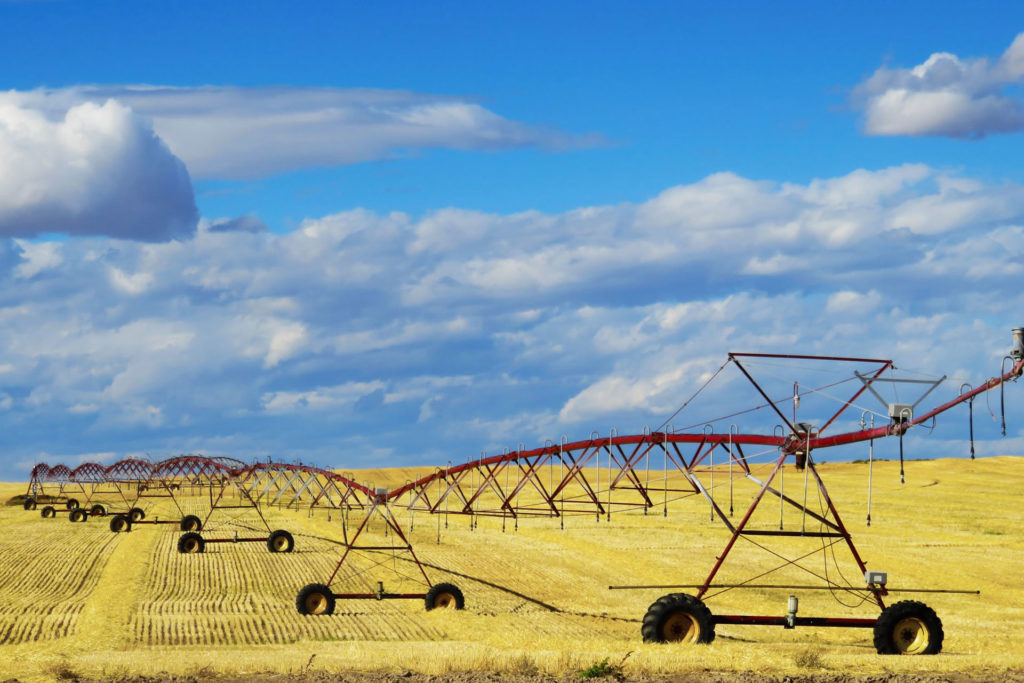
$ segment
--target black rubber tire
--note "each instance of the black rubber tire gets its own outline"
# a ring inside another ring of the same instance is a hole
[[[115,533],[126,532],[130,531],[132,522],[128,517],[122,514],[117,514],[112,517],[109,524],[110,530]]]
[[[194,532],[190,532],[182,535],[179,539],[177,546],[179,553],[188,554],[203,553],[205,550],[205,542],[200,534]]]
[[[79,507],[70,510],[69,519],[72,523],[77,522],[85,522],[88,517],[85,510]]]
[[[333,614],[335,607],[335,596],[327,585],[312,583],[301,589],[296,598],[296,606],[299,613],[306,615],[328,615]]]
[[[68,498],[66,502],[66,506],[68,510],[72,510],[80,507],[79,500],[72,498]]]
[[[874,628],[874,644],[879,654],[935,655],[941,651],[944,635],[941,621],[934,611],[923,603],[916,601],[901,601],[886,608],[879,617]]]
[[[285,530],[276,530],[272,532],[267,540],[267,547],[270,552],[274,553],[281,552],[290,553],[294,548],[294,540],[291,534]]]
[[[202,530],[202,522],[198,516],[194,515],[187,515],[180,521],[180,529],[184,532],[198,532]]]
[[[711,643],[715,637],[715,624],[712,614],[705,604],[696,597],[680,593],[674,593],[662,597],[651,604],[643,619],[641,631],[644,642],[654,642],[659,643],[672,642]]]
[[[37,509],[37,500],[30,498],[26,498],[23,505],[25,511]]]
[[[143,509],[138,507],[134,507],[129,510],[128,516],[132,522],[136,522],[145,519],[145,513]]]
[[[50,518],[55,517],[56,511],[54,507],[47,505],[42,508],[41,513],[42,518]]]
[[[89,512],[89,516],[106,516],[107,512],[105,507],[101,504],[95,504],[90,507]]]
[[[425,607],[427,611],[438,609],[451,609],[462,610],[465,606],[465,602],[463,594],[459,588],[453,584],[449,583],[441,583],[432,585],[425,596]]]

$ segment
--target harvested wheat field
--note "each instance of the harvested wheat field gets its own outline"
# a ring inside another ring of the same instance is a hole
[[[401,678],[403,674],[444,675],[467,681],[493,679],[493,675],[577,677],[580,671],[631,678],[677,676],[686,681],[796,676],[838,681],[849,675],[914,680],[1019,679],[1024,668],[1024,524],[1020,522],[1024,457],[907,462],[907,484],[900,485],[897,462],[875,462],[871,527],[866,525],[867,463],[820,464],[819,471],[869,568],[888,572],[890,587],[980,590],[980,594],[896,594],[887,600],[922,600],[937,611],[946,633],[942,653],[935,656],[883,656],[876,654],[870,629],[719,625],[711,644],[643,644],[639,626],[650,603],[675,589],[608,590],[611,585],[687,584],[702,581],[730,536],[702,499],[691,496],[651,510],[614,514],[609,521],[588,516],[553,519],[501,520],[396,512],[432,581],[456,583],[465,595],[465,610],[425,610],[422,600],[339,600],[334,615],[300,615],[295,606],[297,592],[307,583],[326,582],[341,556],[339,512],[264,509],[270,527],[290,530],[295,539],[294,553],[269,553],[264,543],[211,543],[203,554],[185,555],[176,550],[181,531],[174,525],[138,525],[129,533],[112,534],[105,517],[72,524],[64,513],[48,519],[14,504],[0,508],[0,679],[32,680],[169,676],[327,680],[329,675],[347,671],[363,680]],[[707,602],[715,614],[785,615],[788,594],[798,594],[800,616],[877,616],[878,610],[850,596],[821,591],[751,589],[730,591]],[[843,572],[852,585],[860,579],[844,545],[814,556],[816,539],[793,538],[766,551],[751,544],[738,544],[715,582],[744,581],[791,558],[808,554],[821,572]],[[416,568],[407,554],[385,552],[347,562],[332,589],[371,592],[380,580],[390,592],[416,592]],[[250,528],[252,510],[212,519],[203,536]],[[380,486],[396,486],[420,473],[409,469],[356,473]],[[802,474],[786,471],[786,493],[798,499],[804,495]],[[755,524],[779,526],[778,504],[760,508]],[[737,485],[733,495],[737,511],[746,509],[757,488]],[[788,529],[801,529],[808,520],[790,508],[780,522]],[[202,513],[204,498],[182,493],[183,511]],[[728,502],[729,475],[717,472],[715,497]],[[386,546],[396,540],[371,522],[369,537]],[[24,484],[2,484],[4,501],[25,493]],[[774,583],[808,582],[797,573],[772,575]],[[146,511],[150,518],[180,514],[166,505]],[[818,509],[817,489],[809,491],[808,507]]]

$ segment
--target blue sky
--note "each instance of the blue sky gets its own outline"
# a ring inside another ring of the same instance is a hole
[[[32,463],[181,453],[298,459],[335,467],[438,463],[615,427],[621,434],[660,424],[732,350],[870,355],[925,374],[951,376],[936,400],[996,373],[1012,327],[1021,325],[1024,98],[1024,10],[1011,3],[628,3],[0,2],[0,278],[0,421],[0,478],[21,478]],[[979,408],[979,453],[1020,453],[1023,441],[1011,388],[1009,436],[1000,440],[988,411]],[[962,455],[967,422],[959,414],[919,444],[916,455]],[[727,393],[707,410],[742,400]]]

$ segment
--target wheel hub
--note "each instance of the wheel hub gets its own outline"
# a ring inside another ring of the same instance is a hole
[[[663,634],[665,642],[696,642],[699,636],[700,630],[697,620],[690,614],[680,612],[672,615],[666,619],[663,629]]]
[[[435,598],[434,605],[438,608],[450,608],[455,606],[456,604],[455,596],[450,593],[439,593]]]
[[[328,604],[327,597],[319,593],[313,593],[306,598],[306,603],[307,611],[311,614],[321,614],[325,612]]]
[[[928,630],[923,621],[915,617],[909,617],[898,622],[894,630],[894,642],[900,652],[906,654],[918,654],[926,648],[928,643]]]

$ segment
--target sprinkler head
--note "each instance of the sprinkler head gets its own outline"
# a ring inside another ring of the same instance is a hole
[[[786,621],[784,628],[789,629],[793,629],[796,625],[795,620],[798,610],[798,598],[791,594],[788,599]]]

